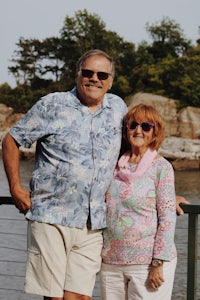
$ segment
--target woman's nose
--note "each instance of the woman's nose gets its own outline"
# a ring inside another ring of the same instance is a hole
[[[142,128],[140,124],[138,124],[136,128],[136,132],[142,132]]]

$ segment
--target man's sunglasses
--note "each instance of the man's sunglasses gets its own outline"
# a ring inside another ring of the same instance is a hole
[[[95,74],[97,74],[98,79],[101,80],[107,80],[110,75],[111,77],[111,74],[106,72],[100,72],[102,71],[97,72],[91,71],[93,70],[85,69],[81,69],[81,73],[82,77],[89,78],[93,78],[91,77]]]
[[[138,123],[134,121],[130,122],[132,123],[127,122],[127,128],[130,132],[130,130],[134,130],[139,126],[141,127],[143,131],[148,132],[155,126],[153,123],[147,122]]]

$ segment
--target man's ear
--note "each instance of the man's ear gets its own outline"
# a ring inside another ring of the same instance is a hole
[[[113,84],[113,80],[111,81],[110,81],[109,85],[109,89],[111,89]]]

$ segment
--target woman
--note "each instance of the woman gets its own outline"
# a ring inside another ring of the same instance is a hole
[[[164,138],[164,131],[163,122],[161,118],[153,107],[146,105],[140,104],[130,109],[124,118],[124,137],[129,149],[119,160],[106,198],[107,204],[107,227],[104,232],[104,244],[102,252],[103,261],[101,275],[102,300],[135,300],[139,299],[150,300],[167,300],[171,299],[177,256],[174,240],[175,227],[176,221],[176,202],[174,182],[174,173],[171,164],[157,152]]]

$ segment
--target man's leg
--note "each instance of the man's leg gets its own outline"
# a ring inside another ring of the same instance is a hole
[[[44,297],[44,300],[63,300],[65,298],[52,297]]]
[[[63,300],[91,300],[91,297],[86,295],[83,295],[79,294],[66,291],[65,291]],[[56,300],[57,300],[57,298],[55,299]],[[54,299],[50,299],[53,300],[54,300]]]
[[[56,226],[48,224],[37,222],[29,222],[29,230],[28,234],[30,243],[28,248],[29,252],[26,275],[25,286],[25,290],[27,293],[38,294],[43,295],[44,300],[63,300],[64,290],[64,284],[66,264],[66,251],[61,232]]]
[[[76,229],[75,234],[74,234],[76,238],[70,252],[68,257],[67,266],[66,279],[64,287],[64,300],[91,300],[93,291],[95,285],[96,275],[99,271],[101,266],[101,260],[102,238],[102,230],[89,230],[86,228],[82,229]]]
[[[91,300],[91,297],[84,295],[82,295],[70,292],[65,291],[64,296],[64,298],[50,297],[44,297],[44,300]]]

